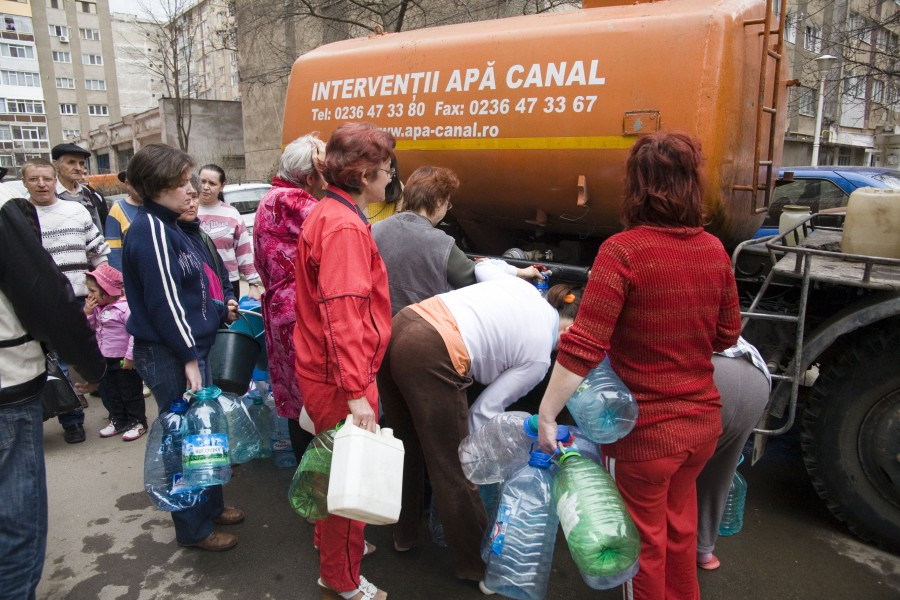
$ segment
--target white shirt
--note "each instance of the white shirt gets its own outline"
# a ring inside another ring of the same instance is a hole
[[[470,409],[469,418],[469,432],[473,432],[527,393],[542,380],[550,366],[552,351],[558,339],[559,316],[557,311],[544,299],[533,285],[509,273],[510,266],[498,261],[502,267],[491,261],[479,261],[475,268],[478,283],[443,294],[438,295],[455,319],[469,356],[471,365],[468,376],[487,386]]]
[[[41,227],[43,247],[50,253],[60,270],[69,280],[77,297],[86,297],[88,292],[84,282],[86,272],[107,261],[110,248],[94,223],[87,209],[75,202],[57,200],[52,206],[35,206]]]

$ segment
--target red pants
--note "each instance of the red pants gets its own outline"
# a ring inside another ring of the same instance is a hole
[[[359,588],[359,577],[360,565],[364,551],[364,531],[365,523],[334,515],[330,515],[316,523],[315,534],[315,544],[319,547],[320,563],[320,575],[323,581],[334,589],[344,593]],[[303,378],[298,376],[298,385],[304,401],[304,405],[318,432],[334,427],[336,423],[346,418],[350,413],[345,394],[333,384],[326,384]],[[366,397],[377,416],[378,410],[378,391],[374,381],[366,391]]]
[[[661,600],[699,600],[700,594],[696,571],[697,511],[696,478],[715,450],[717,440],[714,439],[679,454],[650,461],[619,461],[606,457],[606,465],[617,485],[641,536],[640,570],[634,578],[625,584],[624,595],[626,599]]]

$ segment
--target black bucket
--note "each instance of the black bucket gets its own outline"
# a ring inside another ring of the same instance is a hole
[[[213,383],[224,391],[243,395],[248,389],[255,366],[261,350],[260,343],[249,334],[244,332],[230,329],[218,329],[215,342],[210,351],[208,360],[212,374]]]

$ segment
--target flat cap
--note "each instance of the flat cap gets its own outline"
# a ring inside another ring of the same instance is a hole
[[[86,157],[90,157],[92,153],[77,145],[69,143],[65,143],[63,144],[59,144],[53,147],[51,151],[52,160],[57,160],[64,155],[71,154]]]

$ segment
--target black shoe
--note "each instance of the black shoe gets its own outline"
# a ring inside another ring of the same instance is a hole
[[[86,439],[85,431],[82,424],[78,424],[70,427],[64,428],[64,441],[71,444],[84,442]]]

